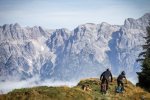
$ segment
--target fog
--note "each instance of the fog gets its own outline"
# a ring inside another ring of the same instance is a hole
[[[49,80],[41,81],[37,78],[33,78],[31,79],[20,81],[14,81],[0,82],[0,94],[5,94],[15,89],[26,88],[40,86],[65,86],[72,87],[77,85],[78,81],[59,81]]]

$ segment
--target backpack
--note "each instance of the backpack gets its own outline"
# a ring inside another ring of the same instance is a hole
[[[122,93],[124,90],[122,86],[118,86],[117,88],[116,86],[116,93]]]

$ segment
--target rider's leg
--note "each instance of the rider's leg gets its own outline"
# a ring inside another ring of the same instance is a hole
[[[117,86],[119,86],[119,81],[117,79]]]
[[[118,79],[117,82],[118,87],[119,87],[121,83],[120,82]]]
[[[101,93],[102,91],[103,86],[102,85],[104,84],[105,80],[103,78],[101,84]]]
[[[121,80],[121,84],[123,91],[124,89],[124,84]]]
[[[106,78],[106,92],[108,89],[108,80]]]

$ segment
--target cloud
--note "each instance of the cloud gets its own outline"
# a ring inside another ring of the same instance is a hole
[[[0,94],[5,94],[15,89],[26,88],[34,87],[39,86],[67,86],[72,87],[77,85],[78,81],[58,81],[50,80],[40,81],[38,77],[35,77],[27,80],[19,81],[13,81],[1,82],[0,85]]]

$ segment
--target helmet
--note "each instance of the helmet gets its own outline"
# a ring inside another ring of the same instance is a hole
[[[108,67],[106,70],[106,71],[110,71]]]
[[[124,75],[125,75],[125,71],[122,71],[121,74]]]

